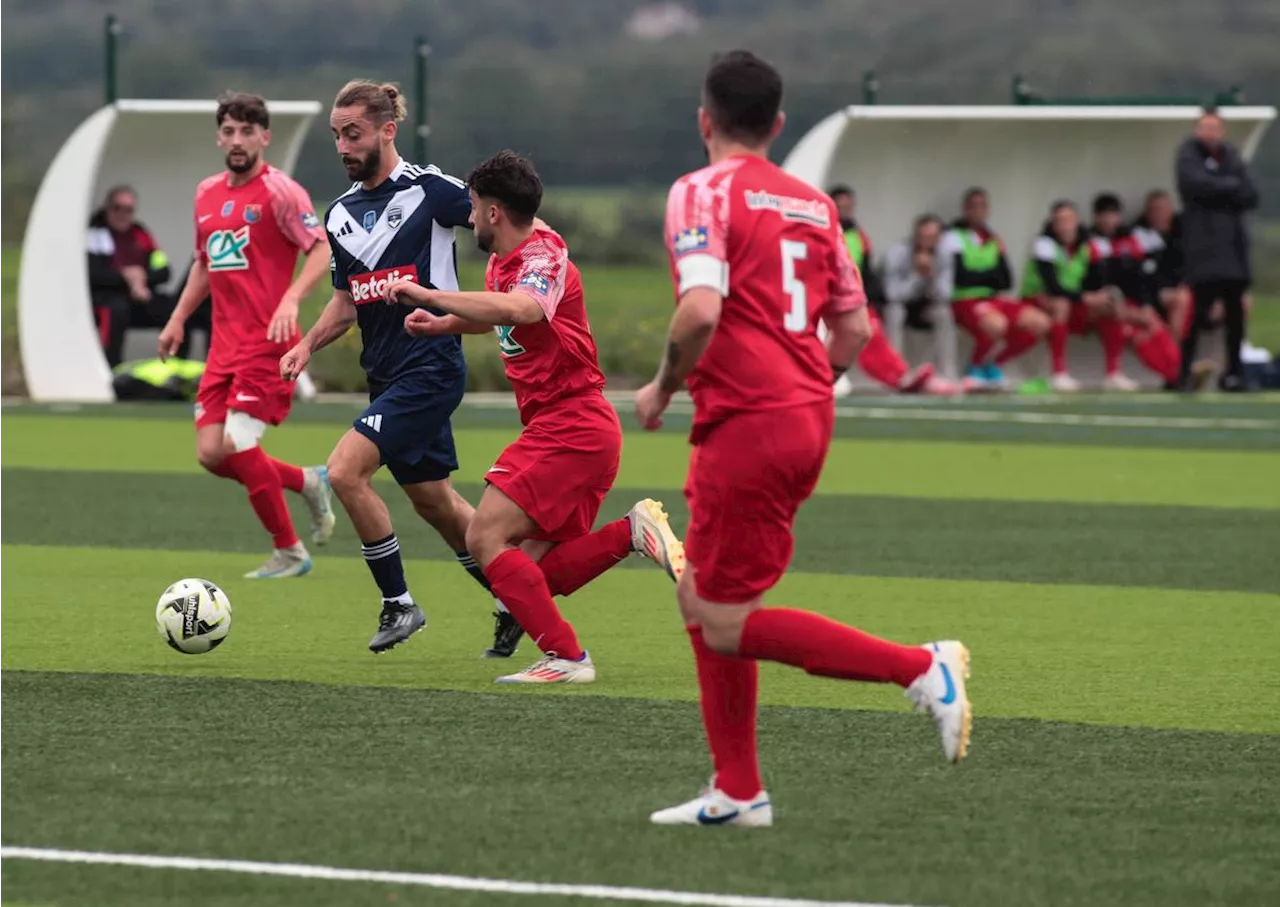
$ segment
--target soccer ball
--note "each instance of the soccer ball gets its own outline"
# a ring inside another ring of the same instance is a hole
[[[199,654],[207,652],[221,644],[229,633],[232,615],[231,603],[225,593],[213,583],[199,578],[184,578],[170,585],[160,597],[156,607],[156,625],[161,637],[173,648],[186,654]]]

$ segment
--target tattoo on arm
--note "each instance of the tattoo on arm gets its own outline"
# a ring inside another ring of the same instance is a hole
[[[680,350],[678,345],[674,340],[669,340],[665,358],[659,376],[659,387],[664,393],[673,394],[679,390],[681,382],[675,378],[675,371],[680,359]]]

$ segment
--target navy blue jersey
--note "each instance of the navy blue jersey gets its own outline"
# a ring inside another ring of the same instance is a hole
[[[422,168],[401,160],[383,183],[369,191],[358,183],[332,203],[324,218],[332,252],[331,269],[334,288],[347,291],[356,305],[363,346],[361,363],[372,386],[386,386],[407,372],[422,370],[466,374],[459,336],[413,337],[404,332],[404,320],[412,308],[403,304],[387,304],[382,296],[388,282],[408,276],[425,287],[458,290],[454,228],[469,224],[470,198],[464,183],[432,166]]]

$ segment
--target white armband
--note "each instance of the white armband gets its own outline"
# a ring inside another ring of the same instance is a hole
[[[681,296],[693,288],[704,287],[717,291],[722,297],[728,295],[729,279],[729,271],[728,264],[709,254],[690,254],[678,260],[676,266],[678,277],[677,295]]]

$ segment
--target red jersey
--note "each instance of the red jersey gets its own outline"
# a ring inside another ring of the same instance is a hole
[[[266,339],[268,325],[282,297],[293,280],[299,251],[306,253],[327,237],[306,191],[288,175],[268,165],[256,177],[241,186],[230,186],[226,172],[206,178],[197,187],[195,198],[196,255],[207,267],[212,298],[212,345],[208,361],[224,366],[248,359],[282,355],[293,343],[277,344]]]
[[[566,398],[605,387],[605,378],[599,366],[597,352],[587,319],[580,273],[569,259],[567,246],[557,232],[539,229],[504,258],[491,256],[485,276],[486,289],[495,293],[522,292],[538,302],[546,318],[535,323],[495,327],[507,376],[514,389],[523,424],[527,424],[541,410]]]
[[[709,428],[733,413],[788,408],[833,399],[831,364],[816,329],[822,316],[852,311],[866,304],[861,277],[851,258],[833,202],[826,195],[761,157],[740,155],[686,175],[675,182],[668,198],[665,229],[677,299],[694,287],[711,287],[725,298],[719,323],[706,352],[687,380],[695,408],[692,441],[697,444]]]

